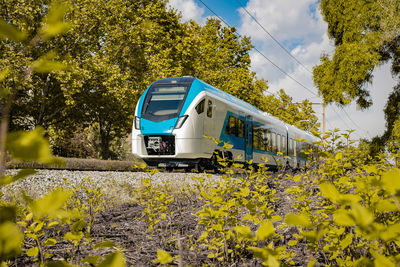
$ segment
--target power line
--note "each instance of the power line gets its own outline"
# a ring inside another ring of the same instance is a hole
[[[332,105],[331,108],[336,114],[341,121],[345,124],[348,129],[350,129],[353,127],[350,127],[347,123],[340,115],[334,108]]]
[[[371,138],[371,137],[368,132],[368,131],[365,130],[358,126],[358,124],[356,124],[345,110],[343,107],[340,107],[344,113],[345,113],[347,117],[357,128],[365,133],[367,133],[368,137]]]
[[[240,0],[236,0],[236,1],[245,12],[261,27],[265,33],[267,33],[273,40],[274,41],[292,58],[307,71],[312,74],[312,72],[303,64],[294,56],[291,53],[291,52],[286,49],[263,25],[262,26],[259,22],[245,7],[241,2]]]
[[[255,47],[254,48],[255,52],[256,51],[268,61],[275,67],[292,80],[302,87],[315,96],[319,97],[318,96],[318,95],[310,89],[308,88],[300,82],[298,81],[281,68],[275,63],[265,55],[259,50]],[[222,18],[206,4],[205,4],[203,0],[199,0],[203,5],[219,19],[230,28],[232,27]],[[236,33],[235,34],[239,37],[241,37],[240,34]]]

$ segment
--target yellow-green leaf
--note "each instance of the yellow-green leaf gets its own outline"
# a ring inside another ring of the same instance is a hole
[[[63,206],[64,204],[71,195],[71,191],[69,191],[54,190],[49,193],[43,197],[33,202],[31,205],[32,210],[35,216],[40,217],[44,216],[57,217],[60,215],[59,211]]]
[[[157,252],[157,260],[154,261],[163,264],[167,264],[171,262],[172,262],[173,258],[168,252],[164,250],[158,249]]]
[[[20,31],[12,25],[8,24],[7,22],[2,19],[0,19],[0,37],[4,39],[8,39],[14,41],[23,41],[26,37],[27,36],[26,33]]]
[[[285,222],[289,225],[292,225],[299,226],[307,228],[312,226],[310,219],[307,215],[303,214],[287,214],[285,218]]]
[[[61,62],[55,60],[56,56],[57,56],[55,52],[51,51],[38,59],[32,63],[32,67],[33,71],[40,73],[56,72],[66,70],[68,69],[68,65],[65,64]]]
[[[3,222],[5,223],[0,223],[0,255],[2,255],[2,259],[6,259],[18,256],[21,252],[22,243],[23,239],[23,235],[20,231],[18,226],[15,224],[11,222]]]
[[[126,266],[126,262],[125,257],[122,252],[118,251],[117,251],[107,255],[106,258],[96,267],[121,267]]]
[[[31,248],[26,251],[26,255],[30,257],[34,257],[38,256],[39,249],[37,248],[39,247],[35,247]]]
[[[261,224],[256,233],[257,238],[260,240],[265,240],[274,235],[275,231],[275,229],[271,222],[270,221],[266,221]]]
[[[46,39],[53,37],[65,32],[70,28],[70,24],[68,22],[64,22],[64,17],[68,9],[68,6],[60,1],[53,1],[49,9],[49,12],[44,19],[44,23],[42,27],[39,31],[44,37]]]
[[[250,229],[251,228],[247,226],[243,226],[239,225],[240,226],[236,226],[233,228],[236,233],[242,238],[246,239],[247,240],[251,240],[253,237],[253,235]]]
[[[12,132],[7,135],[6,146],[7,150],[15,161],[19,162],[23,161],[27,161],[43,163],[50,163],[54,162],[54,157],[51,152],[50,148],[49,143],[44,137],[44,129],[38,126],[35,130],[27,132],[23,131]]]

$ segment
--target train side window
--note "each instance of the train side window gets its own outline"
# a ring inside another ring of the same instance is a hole
[[[256,149],[261,149],[260,142],[261,144],[260,139],[260,131],[261,129],[254,125],[253,126],[253,148]]]
[[[289,151],[288,151],[290,156],[293,156],[294,154],[294,144],[293,139],[290,138],[289,141]]]
[[[272,139],[272,152],[276,152],[277,148],[276,139],[276,133],[272,133],[271,135]]]
[[[287,137],[283,135],[282,134],[282,139],[281,137],[282,143],[281,141],[282,147],[282,151],[285,155],[286,154],[287,146]]]
[[[277,151],[280,152],[282,151],[281,139],[281,135],[279,134],[277,134]]]
[[[243,120],[239,119],[237,119],[237,127],[238,135],[236,136],[243,138],[244,138],[244,131],[245,125]]]
[[[228,120],[224,133],[230,135],[239,137],[243,138],[244,136],[244,124],[243,120],[240,119],[233,116],[229,116]]]
[[[234,135],[235,119],[233,116],[229,116],[227,124],[225,130],[225,134],[232,135]]]
[[[207,116],[207,117],[212,118],[212,112],[213,114],[212,110],[213,106],[212,105],[212,101],[210,100],[208,100]]]
[[[204,98],[195,108],[198,114],[200,114],[204,112],[205,100]]]

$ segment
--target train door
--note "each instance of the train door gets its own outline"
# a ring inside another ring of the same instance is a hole
[[[252,134],[253,126],[253,122],[251,117],[246,117],[245,120],[245,160],[248,161],[252,160],[253,148],[253,132]]]
[[[212,99],[206,98],[205,101],[205,105],[206,109],[205,109],[204,126],[204,135],[210,136],[214,136],[214,131],[215,127],[213,118],[214,116],[214,104]]]

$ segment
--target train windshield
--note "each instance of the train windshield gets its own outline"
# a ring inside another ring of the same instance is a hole
[[[182,106],[188,90],[188,86],[175,84],[173,85],[153,85],[149,90],[146,96],[142,112],[142,117],[145,118],[156,121],[166,120],[178,116]]]

